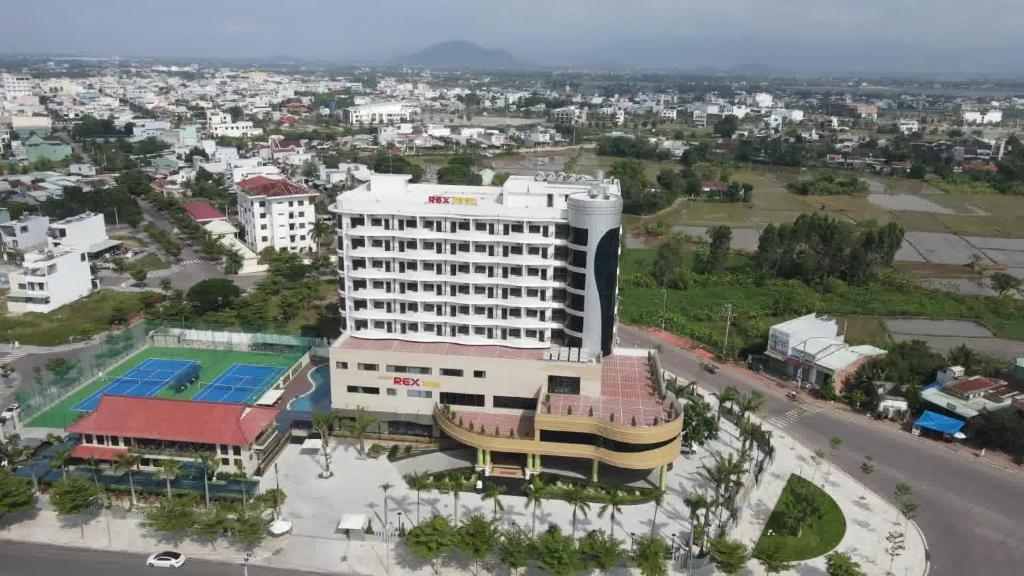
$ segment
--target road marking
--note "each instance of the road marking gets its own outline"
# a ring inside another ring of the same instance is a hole
[[[773,417],[768,420],[768,423],[780,429],[782,429],[799,421],[819,411],[821,409],[813,406],[799,405],[782,415]]]
[[[24,351],[18,350],[20,351],[13,351],[0,354],[0,364],[4,364],[12,362],[29,354]]]

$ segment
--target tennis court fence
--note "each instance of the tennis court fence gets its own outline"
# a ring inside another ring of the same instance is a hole
[[[197,328],[185,324],[154,321],[144,321],[101,338],[95,345],[71,351],[22,376],[25,383],[16,396],[21,405],[23,421],[27,421],[74,392],[148,346],[279,353],[296,355],[299,359],[274,386],[287,382],[309,362],[309,349],[329,345],[326,339],[242,331],[235,328]]]

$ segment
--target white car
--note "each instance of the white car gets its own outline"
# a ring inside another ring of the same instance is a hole
[[[184,564],[187,558],[184,554],[173,551],[165,551],[155,553],[149,556],[147,560],[146,565],[150,567],[179,568]]]
[[[16,414],[20,414],[21,410],[20,405],[15,402],[4,409],[0,414],[0,420],[5,421],[13,418]]]

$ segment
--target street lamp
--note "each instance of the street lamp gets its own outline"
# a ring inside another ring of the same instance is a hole
[[[402,534],[404,529],[403,527],[402,516],[402,511],[398,511],[397,513],[398,519],[398,530],[399,534]]]

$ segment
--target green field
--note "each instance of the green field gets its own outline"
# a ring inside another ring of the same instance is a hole
[[[834,500],[825,492],[807,480],[796,475],[791,475],[755,547],[755,556],[758,549],[770,546],[779,548],[783,561],[800,561],[818,557],[834,549],[843,538],[846,528],[846,521],[842,512]],[[803,526],[799,536],[785,534],[780,516],[780,511],[792,497],[793,486],[799,482],[812,490],[822,514],[818,517],[809,519]]]
[[[189,388],[181,394],[176,393],[171,384],[156,396],[164,398],[188,399],[193,397],[209,383],[234,364],[240,363],[281,367],[287,369],[294,365],[301,355],[297,353],[287,354],[275,354],[217,350],[177,348],[147,347],[104,374],[104,378],[95,380],[71,394],[27,422],[27,426],[37,427],[64,428],[82,414],[72,409],[78,403],[106,385],[111,380],[127,372],[145,360],[152,358],[194,360],[200,362],[202,366],[199,383]]]
[[[69,339],[80,340],[110,329],[115,312],[130,316],[142,311],[145,292],[121,292],[110,290],[97,290],[87,296],[48,313],[29,313],[18,316],[4,315],[0,317],[0,334],[6,335],[22,344],[45,346],[52,346],[69,343]]]

